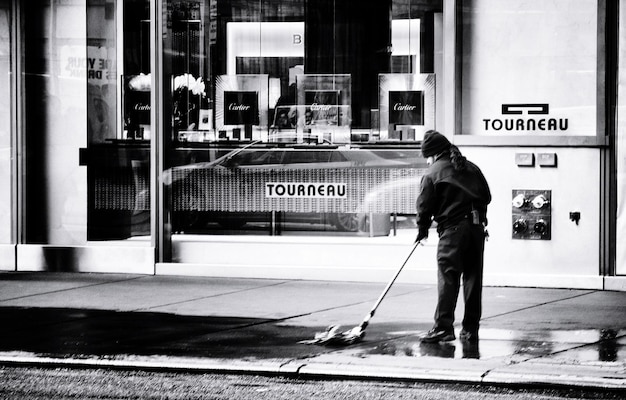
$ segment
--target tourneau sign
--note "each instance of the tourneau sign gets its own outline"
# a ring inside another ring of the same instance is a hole
[[[499,132],[540,131],[563,132],[568,130],[569,121],[568,118],[554,118],[549,116],[549,104],[543,103],[523,103],[519,104],[502,104],[502,117],[494,118],[483,118],[483,126],[486,132],[492,131]]]
[[[295,182],[267,182],[265,185],[265,194],[267,198],[347,198],[347,185],[343,183]]]

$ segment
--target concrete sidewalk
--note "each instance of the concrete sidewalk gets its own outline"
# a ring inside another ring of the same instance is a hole
[[[3,320],[0,341],[0,363],[78,366],[90,366],[276,374],[284,376],[462,382],[480,384],[545,385],[626,390],[626,292],[583,290],[490,287],[484,289],[484,310],[479,342],[467,344],[459,340],[444,344],[424,344],[418,339],[431,327],[437,292],[435,286],[399,284],[394,286],[371,321],[364,341],[346,348],[298,344],[335,323],[349,329],[361,323],[384,288],[384,284],[340,282],[63,273],[8,273],[0,273],[0,315]],[[457,320],[462,318],[462,303],[460,299]]]

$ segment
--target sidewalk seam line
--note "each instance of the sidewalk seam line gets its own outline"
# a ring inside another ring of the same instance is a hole
[[[593,294],[598,292],[597,290],[594,290],[572,296],[545,302],[513,310],[498,314],[493,315],[486,317],[481,318],[481,320],[485,320],[500,317],[535,308],[551,304],[555,304],[562,301],[569,300]]]
[[[85,285],[62,289],[26,295],[5,299],[1,299],[0,303],[6,302],[28,298],[47,295],[54,294],[87,288],[117,283],[126,282],[143,278],[140,276],[123,279],[115,280],[110,281],[94,283]]]
[[[249,288],[231,291],[217,294],[198,297],[196,298],[183,300],[175,302],[167,303],[146,307],[130,310],[130,312],[135,312],[139,311],[152,310],[158,308],[187,303],[195,301],[218,297],[251,291],[259,289],[267,288],[282,285],[288,283],[288,281],[283,281],[277,283]]]

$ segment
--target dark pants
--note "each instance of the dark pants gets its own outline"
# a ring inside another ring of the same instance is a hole
[[[439,242],[437,251],[438,271],[438,302],[435,314],[435,328],[448,330],[453,329],[456,304],[460,288],[460,282],[462,277],[465,307],[462,327],[469,331],[478,331],[482,308],[483,259],[485,237],[483,225],[473,225],[466,219],[459,223],[441,230],[439,234]]]

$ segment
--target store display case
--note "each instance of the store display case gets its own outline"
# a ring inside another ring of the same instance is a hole
[[[150,234],[150,187],[149,183],[150,169],[149,159],[150,151],[149,143],[144,141],[124,139],[79,149],[80,165],[87,167],[87,240],[91,241],[125,239],[134,236],[144,236]]]
[[[215,84],[215,113],[211,110],[199,110],[202,117],[197,116],[198,124],[189,124],[190,129],[177,129],[177,141],[182,142],[232,142],[244,144],[253,141],[258,141],[266,143],[279,142],[302,144],[349,144],[351,140],[351,81],[349,75],[312,75],[304,74],[296,75],[296,97],[289,102],[278,105],[273,109],[270,108],[271,80],[268,75],[247,74],[249,75],[224,75],[217,77]],[[214,126],[212,120],[213,116],[215,120]]]
[[[298,122],[296,126],[299,143],[311,138],[319,143],[350,143],[351,121],[351,76],[347,74],[304,74],[296,76],[297,102],[297,118]]]

